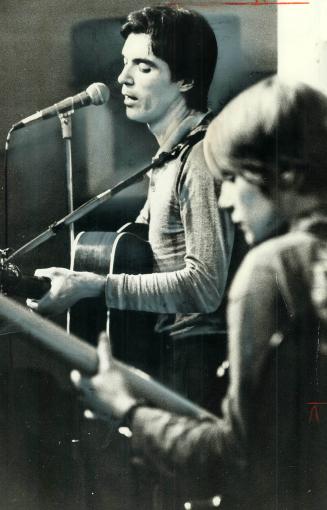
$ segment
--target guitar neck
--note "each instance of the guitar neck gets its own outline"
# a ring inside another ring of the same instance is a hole
[[[49,351],[71,367],[76,368],[89,375],[97,374],[98,360],[96,349],[73,335],[69,335],[60,327],[36,314],[32,314],[19,304],[0,294],[0,316],[21,328],[21,330],[30,335],[30,339]],[[216,418],[212,414],[159,383],[143,372],[119,361],[114,359],[115,364],[122,373],[136,398],[141,398],[158,407],[178,414],[198,418]]]
[[[51,279],[44,277],[28,276],[22,275],[17,285],[11,289],[9,286],[8,293],[14,295],[18,297],[28,297],[34,299],[40,299],[51,287]]]
[[[51,280],[45,277],[41,277],[24,275],[17,266],[9,262],[0,261],[0,284],[1,292],[18,297],[27,297],[35,299],[40,299],[51,287]]]

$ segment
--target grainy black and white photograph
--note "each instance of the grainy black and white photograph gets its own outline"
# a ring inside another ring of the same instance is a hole
[[[110,0],[0,0],[1,73],[0,130],[0,510],[325,510],[327,506],[327,176],[327,0],[152,1]]]

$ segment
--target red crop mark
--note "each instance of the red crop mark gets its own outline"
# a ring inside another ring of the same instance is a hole
[[[310,5],[310,1],[282,1],[274,0],[270,1],[266,0],[255,0],[251,1],[226,1],[219,5],[240,6],[265,6],[286,5]],[[193,7],[197,6],[203,8],[211,8],[215,5],[212,3],[203,3],[199,4],[192,4]],[[180,7],[180,4],[173,2],[169,2],[167,5],[171,7],[178,8]]]
[[[290,1],[279,1],[255,0],[253,1],[248,2],[244,2],[238,1],[239,2],[229,1],[223,2],[223,5],[246,6],[257,6],[278,5],[308,5],[311,3],[308,1],[304,2]]]
[[[319,409],[320,408],[316,405],[312,405],[309,412],[309,423],[315,422],[318,423],[320,422]]]
[[[319,406],[323,405],[327,405],[327,402],[319,401],[313,401],[311,402],[306,402],[306,405],[310,405],[309,414],[309,423],[311,423],[315,422],[316,423],[320,423]]]

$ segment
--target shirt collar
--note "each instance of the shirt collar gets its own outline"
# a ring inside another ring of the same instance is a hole
[[[190,133],[196,129],[203,121],[204,119],[210,113],[209,111],[204,113],[200,112],[196,112],[192,113],[182,120],[176,127],[168,136],[156,153],[155,158],[157,158],[161,153],[165,152],[169,152]]]

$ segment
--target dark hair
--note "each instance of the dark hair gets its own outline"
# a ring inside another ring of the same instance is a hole
[[[186,102],[189,107],[201,111],[206,111],[209,88],[214,74],[218,51],[214,32],[204,17],[196,12],[180,8],[162,7],[147,7],[141,10],[130,13],[121,30],[122,36],[126,39],[132,33],[143,33],[151,35],[152,50],[153,54],[167,63],[171,73],[171,79],[175,82],[181,80],[194,83],[193,87],[184,93]]]
[[[249,181],[254,183],[269,194],[297,183],[296,190],[303,194],[319,192],[327,189],[327,173],[324,169],[327,161],[327,96],[306,84],[298,82],[291,83],[283,81],[276,76],[264,80],[243,92],[229,103],[210,125],[204,143],[204,149],[208,165],[213,174],[220,178],[224,178],[224,174],[240,174]]]

